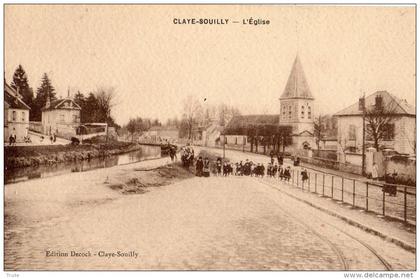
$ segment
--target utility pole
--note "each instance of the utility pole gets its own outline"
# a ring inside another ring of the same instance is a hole
[[[106,144],[108,144],[108,123],[106,123]]]
[[[226,136],[224,133],[223,138],[223,159],[225,159],[225,150],[226,140]]]
[[[365,120],[366,110],[365,97],[365,93],[363,93],[363,98],[361,99],[361,103],[359,100],[359,109],[362,108],[363,115],[362,119],[363,123],[362,128],[363,126],[362,141],[362,175],[365,176],[365,163],[366,165],[365,158]]]

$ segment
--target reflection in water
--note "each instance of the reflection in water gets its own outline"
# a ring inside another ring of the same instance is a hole
[[[90,160],[70,162],[65,162],[54,165],[20,168],[9,170],[5,170],[5,183],[8,184],[33,179],[59,175],[74,172],[82,172],[95,169],[112,167],[113,166],[131,163],[149,159],[157,158],[161,157],[160,146],[142,146],[140,150],[135,151],[119,155],[117,155],[105,158],[94,158]]]

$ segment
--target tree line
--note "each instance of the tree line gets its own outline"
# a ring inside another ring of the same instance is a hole
[[[41,78],[41,84],[37,89],[35,94],[29,83],[26,72],[20,64],[14,72],[11,84],[11,87],[18,91],[21,96],[23,101],[31,108],[30,115],[30,121],[41,121],[42,115],[42,110],[45,106],[46,102],[49,96],[51,102],[57,99],[56,91],[50,79],[45,72]],[[89,92],[86,97],[79,90],[74,97],[74,101],[81,107],[81,122],[84,123],[100,122],[102,123],[106,122],[111,126],[118,126],[111,115],[111,111],[115,104],[115,92],[113,88],[100,88],[93,92]]]
[[[125,134],[129,133],[133,140],[134,134],[141,135],[152,127],[157,126],[163,126],[177,128],[179,132],[179,138],[185,138],[192,139],[196,130],[200,128],[204,128],[213,123],[217,123],[218,125],[225,126],[233,116],[240,115],[240,111],[236,108],[222,103],[215,105],[206,104],[204,99],[201,103],[196,96],[190,95],[183,100],[183,113],[180,118],[176,117],[167,119],[167,121],[163,124],[157,119],[144,118],[140,117],[130,118],[127,124],[123,126],[121,130],[120,129],[121,134]]]

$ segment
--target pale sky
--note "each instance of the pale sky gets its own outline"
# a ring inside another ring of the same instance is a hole
[[[243,114],[279,114],[279,98],[283,91],[295,57],[298,51],[311,91],[315,98],[317,111],[323,113],[333,113],[355,102],[364,90],[367,95],[377,90],[386,90],[414,105],[415,97],[415,7],[346,6],[224,5],[177,5],[143,5],[109,6],[57,5],[53,6],[5,5],[5,76],[9,83],[18,64],[22,64],[27,73],[30,84],[36,91],[44,71],[48,74],[59,95],[66,96],[68,88],[86,93],[102,86],[114,86],[118,96],[118,104],[113,113],[118,124],[125,124],[129,118],[138,116],[165,119],[182,115],[182,101],[187,95],[194,94],[210,103],[222,102],[238,107]],[[241,21],[250,17],[270,20],[270,25],[254,26],[237,24],[219,25],[173,25],[173,18],[211,18]]]

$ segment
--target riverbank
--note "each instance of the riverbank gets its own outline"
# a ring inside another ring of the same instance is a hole
[[[104,144],[61,145],[39,146],[5,146],[4,149],[5,169],[13,169],[33,166],[48,165],[53,165],[58,163],[75,161],[80,160],[80,161],[87,160],[94,158],[111,156],[139,150],[141,145],[134,143],[129,143],[114,141],[110,143]]]
[[[180,162],[172,163],[168,157],[145,161],[103,169],[98,169],[87,172],[77,172],[35,180],[14,183],[5,186],[5,245],[10,248],[21,239],[22,235],[34,229],[54,227],[55,222],[60,222],[64,219],[77,214],[83,214],[89,210],[127,198],[132,194],[139,194],[150,192],[158,187],[168,185],[194,176],[192,172],[181,167]]]
[[[189,178],[194,176],[193,172],[183,167],[180,162],[178,162],[162,166],[149,168],[139,167],[134,168],[131,172],[120,175],[115,175],[110,178],[109,176],[104,183],[106,185],[111,189],[123,194],[142,194],[148,192],[148,187],[156,187],[165,186],[187,178]]]

